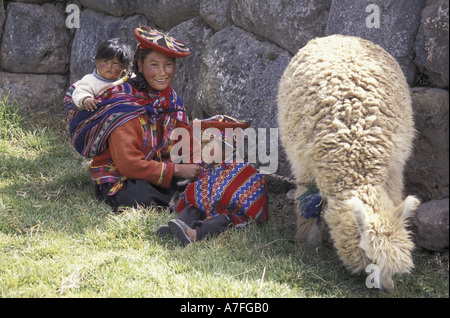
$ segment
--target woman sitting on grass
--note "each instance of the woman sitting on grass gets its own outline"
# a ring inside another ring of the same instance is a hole
[[[176,183],[177,178],[183,179],[196,180],[202,169],[197,164],[176,164],[170,161],[170,152],[173,142],[170,138],[171,132],[179,126],[190,130],[182,101],[170,85],[175,73],[175,58],[188,56],[190,52],[182,43],[158,31],[143,26],[135,29],[135,36],[139,43],[134,57],[133,70],[136,76],[121,84],[108,89],[98,98],[100,102],[94,112],[82,111],[74,105],[71,95],[76,83],[69,89],[64,100],[66,114],[72,141],[77,151],[82,155],[93,160],[89,169],[97,197],[115,209],[132,206],[168,205],[173,193],[180,190]]]

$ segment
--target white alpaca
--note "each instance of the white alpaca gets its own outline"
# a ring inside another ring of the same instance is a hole
[[[406,229],[406,221],[420,203],[415,197],[409,196],[403,201],[403,172],[405,163],[411,152],[413,139],[415,134],[409,89],[401,69],[395,59],[379,46],[357,37],[334,35],[327,37],[314,39],[298,52],[285,71],[279,85],[278,104],[280,136],[292,168],[293,173],[298,183],[315,182],[324,200],[322,215],[338,253],[345,265],[353,272],[364,270],[368,264],[374,263],[379,266],[382,289],[389,291],[394,287],[392,276],[397,273],[408,273],[413,266],[411,254],[413,244]],[[306,220],[299,215],[297,225],[297,239],[311,243],[320,240],[315,220]]]

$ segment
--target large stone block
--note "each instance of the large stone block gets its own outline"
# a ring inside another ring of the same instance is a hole
[[[414,218],[414,224],[416,228],[415,233],[416,231],[415,240],[417,245],[429,250],[438,252],[449,248],[449,197],[441,200],[433,200],[420,205]]]
[[[245,0],[230,0],[232,19],[235,25],[242,27],[245,30],[268,39],[279,45],[294,55],[310,40],[316,37],[324,36],[326,25],[331,4],[331,0],[310,1],[308,0],[292,1],[276,0],[266,2],[263,6],[259,1]]]
[[[192,117],[192,112],[195,107],[195,96],[198,84],[198,77],[200,69],[200,58],[204,51],[207,42],[213,34],[213,30],[208,25],[204,23],[200,17],[196,17],[196,18],[186,21],[173,28],[168,34],[181,41],[190,49],[191,53],[188,57],[176,59],[177,65],[177,70],[173,81],[171,85],[182,99],[186,108],[188,116]]]
[[[67,76],[55,74],[20,74],[0,72],[0,99],[4,99],[9,93],[9,98],[17,100],[20,108],[26,110],[30,110],[36,112],[46,111],[48,108],[52,108],[56,105],[61,105],[64,94],[67,89]]]
[[[438,87],[449,88],[449,0],[428,0],[427,5],[422,12],[421,26],[417,35],[415,45],[415,49],[416,53],[415,62],[418,66],[420,71],[428,75],[431,81]]]
[[[208,0],[206,1],[201,1],[200,8],[200,15],[203,20],[208,24],[216,31],[218,31],[232,24],[230,4],[230,0]]]
[[[69,1],[65,0],[51,0],[53,1],[45,0],[15,0],[15,2],[30,3],[36,3],[41,4],[47,2],[56,2],[65,3]]]
[[[199,15],[200,7],[200,0],[119,0],[80,0],[84,7],[116,17],[123,17],[130,16],[134,14],[143,15],[161,30],[168,30],[181,23]]]
[[[120,1],[114,0],[80,0],[82,6],[93,10],[105,13],[112,16],[119,17],[127,15],[131,15],[136,12],[137,4],[136,0],[118,0]]]
[[[63,74],[67,72],[69,63],[69,40],[70,42],[69,30],[65,24],[65,7],[61,4],[56,4],[44,3],[43,5],[26,3],[10,2],[8,5],[6,19],[1,46],[1,67],[3,71],[18,73],[44,73]]]
[[[111,38],[119,38],[124,42],[129,44],[134,52],[137,42],[134,36],[134,29],[140,25],[149,25],[147,19],[141,15],[132,16],[127,18],[119,18],[107,15],[88,9],[82,11],[80,19],[81,28],[77,29],[73,41],[71,53],[70,72],[70,83],[74,82],[80,79],[86,74],[91,73],[95,67],[95,62],[94,57],[98,47],[101,43]]]
[[[376,0],[341,0],[337,1],[333,1],[326,29],[326,35],[339,34],[357,36],[371,41],[381,46],[395,58],[400,64],[409,84],[413,83],[415,78],[416,68],[414,61],[414,41],[420,25],[421,17],[421,11],[425,4],[425,0],[398,0],[394,1]]]
[[[254,119],[254,124],[258,127],[277,127],[276,115],[276,100],[278,84],[284,70],[290,62],[291,56],[288,52],[266,41],[262,40],[238,27],[231,26],[216,33],[211,37],[201,57],[201,64],[196,101],[197,108],[193,112],[200,118],[222,113],[239,118],[247,118]]]
[[[276,99],[279,81],[292,56],[286,51],[277,46],[235,26],[230,26],[214,34],[209,40],[201,57],[201,63],[195,104],[193,115],[198,118],[204,118],[214,115],[223,114],[242,119],[252,119],[252,128],[257,129],[261,127],[266,134],[266,146],[260,141],[262,136],[258,133],[258,141],[267,151],[267,156],[273,156],[276,149],[277,163],[278,167],[277,172],[286,175],[290,175],[290,170],[287,166],[278,138],[271,136],[269,128],[278,128],[276,116],[277,112]],[[258,149],[258,157],[254,163],[258,165],[264,161],[268,162],[265,157],[262,161],[262,156]],[[256,147],[256,140],[249,140],[249,147]],[[269,162],[270,170],[264,169],[272,173],[275,162]]]
[[[5,13],[3,0],[0,0],[0,40],[3,32],[3,26],[5,18]]]
[[[200,7],[200,0],[136,0],[137,11],[136,12],[144,15],[157,26],[165,30],[169,30],[180,23],[193,18],[199,15]]]
[[[413,106],[417,135],[414,141],[413,153],[405,168],[405,194],[416,194],[424,203],[431,200],[441,199],[449,196],[449,96],[448,91],[436,88],[429,88],[417,87],[412,89],[412,96]]]

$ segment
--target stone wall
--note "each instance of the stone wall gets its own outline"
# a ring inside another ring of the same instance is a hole
[[[10,92],[12,98],[20,99],[22,106],[37,112],[62,103],[62,96],[69,85],[94,69],[93,55],[99,43],[111,37],[120,37],[135,47],[133,29],[140,24],[148,25],[167,32],[186,43],[192,52],[191,56],[177,61],[177,74],[173,86],[182,97],[191,116],[201,118],[220,113],[253,120],[254,128],[276,127],[276,97],[278,81],[293,55],[311,39],[336,33],[360,36],[381,45],[398,60],[411,87],[418,130],[415,152],[406,169],[406,192],[416,194],[424,201],[448,197],[449,186],[448,105],[449,62],[448,49],[449,31],[448,0],[299,0],[295,1],[273,0],[76,0],[32,0],[12,1],[0,0],[0,94],[2,98]],[[283,150],[279,149],[279,174],[290,176]],[[79,28],[67,28],[67,20],[79,18]],[[75,4],[79,11],[79,17],[74,11],[65,12],[69,4]]]

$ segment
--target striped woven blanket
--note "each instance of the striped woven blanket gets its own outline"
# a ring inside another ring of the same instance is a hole
[[[181,213],[183,209],[189,206],[193,206],[204,212],[208,218],[216,215],[225,213],[234,218],[234,225],[245,225],[249,218],[256,220],[260,219],[267,223],[269,217],[268,206],[268,201],[265,178],[246,162],[234,162],[229,164],[222,163],[220,167],[214,168],[209,165],[205,165],[199,180],[188,185],[186,189],[181,195],[181,199],[177,206],[177,212]]]
[[[75,106],[72,98],[72,94],[76,86],[75,82],[66,93],[64,99],[64,107],[70,135],[73,145],[79,154],[87,158],[92,158],[101,153],[106,149],[109,134],[115,129],[128,121],[141,115],[146,113],[151,124],[155,124],[158,118],[167,113],[172,113],[171,116],[180,121],[186,122],[186,117],[183,103],[174,90],[170,86],[164,91],[152,93],[147,91],[145,92],[139,92],[134,87],[127,83],[115,86],[107,90],[98,98],[100,102],[94,112],[83,110]]]

